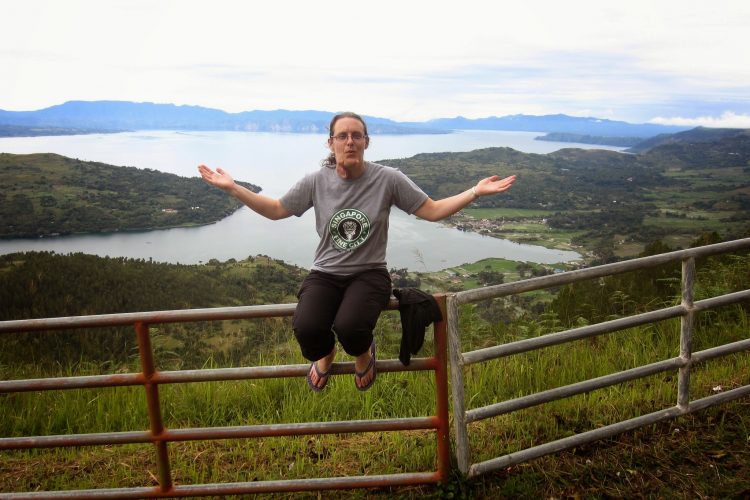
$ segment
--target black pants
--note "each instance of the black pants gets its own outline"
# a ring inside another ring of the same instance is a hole
[[[358,356],[367,351],[373,339],[373,331],[380,313],[387,305],[391,294],[391,281],[389,273],[384,269],[374,269],[348,276],[334,275],[312,270],[302,283],[298,296],[299,301],[293,319],[293,331],[300,345],[303,356],[311,361],[315,361],[329,354],[335,345],[336,337],[349,355]]]

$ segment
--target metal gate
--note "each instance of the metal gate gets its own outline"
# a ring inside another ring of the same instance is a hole
[[[138,373],[0,381],[0,394],[21,392],[143,385],[147,400],[150,430],[63,435],[0,438],[0,450],[124,444],[133,443],[153,443],[157,461],[159,486],[153,487],[52,491],[0,494],[0,498],[148,498],[197,496],[394,486],[435,483],[446,480],[450,469],[450,453],[447,380],[447,346],[445,322],[435,323],[435,353],[433,357],[413,359],[407,367],[398,360],[377,360],[378,372],[415,371],[433,370],[436,381],[436,414],[432,416],[350,421],[297,423],[205,428],[168,429],[164,426],[158,387],[167,384],[306,376],[310,365],[267,366],[173,371],[158,371],[155,367],[149,325],[155,324],[291,316],[297,304],[272,305],[151,312],[24,320],[0,322],[0,333],[134,325],[137,338],[142,372]],[[434,430],[437,441],[437,471],[395,474],[211,484],[180,485],[174,484],[171,471],[168,443],[180,441],[254,438],[264,437],[416,430]],[[334,363],[331,374],[354,374],[354,363]],[[436,295],[437,300],[445,317],[445,295]],[[387,309],[395,309],[398,303],[393,299]]]
[[[739,341],[698,352],[691,352],[694,316],[702,311],[750,299],[750,289],[693,302],[693,289],[696,258],[750,248],[750,238],[738,240],[641,258],[511,283],[456,293],[448,298],[449,337],[452,392],[457,461],[461,472],[471,477],[608,437],[657,422],[701,410],[713,405],[744,397],[750,396],[750,384],[694,401],[689,400],[690,370],[693,365],[715,358],[750,349],[750,339]],[[459,325],[459,306],[484,300],[573,283],[647,268],[682,261],[682,299],[680,305],[532,338],[463,353],[461,349]],[[681,317],[680,353],[677,357],[565,386],[478,408],[466,409],[464,391],[464,367],[474,364],[650,323],[677,317]],[[471,464],[471,452],[468,435],[468,424],[478,421],[669,370],[677,370],[678,396],[676,406],[481,462]]]

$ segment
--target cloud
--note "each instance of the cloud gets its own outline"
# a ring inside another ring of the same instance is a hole
[[[0,66],[6,70],[0,81],[0,108],[18,110],[37,109],[70,100],[114,99],[200,105],[237,112],[253,109],[349,109],[394,119],[417,120],[459,115],[475,118],[519,113],[588,115],[629,121],[668,120],[701,120],[718,124],[722,113],[750,116],[750,65],[744,64],[750,4],[747,0],[720,0],[718,7],[694,0],[638,0],[617,4],[592,0],[576,0],[568,3],[540,0],[513,3],[465,0],[460,9],[447,0],[381,0],[377,8],[363,2],[333,10],[305,0],[278,0],[258,7],[252,2],[217,0],[209,6],[197,0],[65,0],[7,0],[3,3],[5,24],[0,33]],[[85,29],[71,29],[85,19]]]
[[[733,112],[724,112],[721,116],[717,117],[708,116],[704,116],[692,118],[676,117],[655,117],[649,122],[662,125],[670,125],[689,126],[693,127],[700,126],[715,128],[750,128],[750,114],[737,114]]]

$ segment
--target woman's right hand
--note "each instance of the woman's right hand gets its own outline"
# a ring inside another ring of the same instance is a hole
[[[278,199],[274,199],[254,192],[235,182],[233,178],[226,172],[222,169],[217,167],[216,172],[204,165],[199,165],[198,169],[203,180],[207,183],[223,190],[243,203],[257,213],[269,219],[274,220],[286,218],[292,215]]]
[[[211,185],[226,191],[230,190],[235,184],[234,178],[222,169],[218,168],[214,171],[205,165],[202,164],[198,166],[199,172],[204,181]]]

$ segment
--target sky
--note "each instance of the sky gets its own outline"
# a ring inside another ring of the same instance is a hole
[[[559,113],[644,123],[738,127],[750,128],[750,57],[747,53],[750,23],[749,0],[630,0],[626,2],[559,0],[490,1],[464,0],[291,1],[97,0],[1,0],[0,5],[0,109],[18,111],[41,109],[71,100],[119,100],[202,106],[232,112],[281,109],[335,111],[345,110],[401,121],[416,121],[459,116],[474,118],[519,114],[542,115]]]

